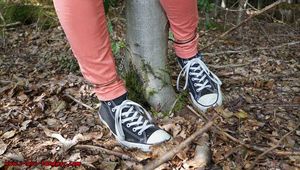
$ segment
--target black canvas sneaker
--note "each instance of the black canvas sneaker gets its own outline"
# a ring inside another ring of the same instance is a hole
[[[172,138],[168,133],[152,123],[152,119],[150,113],[146,111],[143,107],[136,103],[132,101],[127,99],[127,93],[115,99],[110,101],[101,101],[101,107],[99,111],[99,116],[102,121],[111,131],[115,137],[118,142],[125,146],[129,148],[138,148],[146,152],[150,151],[150,146],[161,143]]]
[[[178,61],[182,69],[178,76],[177,81],[177,90],[181,91],[180,90],[179,83],[181,77],[185,77],[185,84],[182,90],[185,90],[188,86],[190,96],[194,106],[200,111],[205,112],[208,108],[223,104],[222,103],[222,95],[220,87],[222,83],[216,75],[210,71],[203,61],[202,56],[198,54],[194,57],[189,59],[182,59],[178,57]]]

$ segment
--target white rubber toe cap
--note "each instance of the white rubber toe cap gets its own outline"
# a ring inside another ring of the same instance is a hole
[[[165,131],[160,129],[156,131],[148,138],[147,143],[148,144],[156,144],[161,143],[170,139],[172,137]]]
[[[219,95],[214,93],[212,94],[208,94],[203,96],[198,99],[198,103],[204,106],[209,107],[214,105],[217,104],[218,96]]]

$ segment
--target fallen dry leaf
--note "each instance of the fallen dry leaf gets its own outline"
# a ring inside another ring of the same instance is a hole
[[[18,152],[12,153],[8,153],[4,155],[6,158],[10,159],[10,160],[23,162],[24,161],[24,157],[23,157],[22,153],[17,151]]]
[[[8,139],[13,137],[16,133],[16,131],[14,130],[10,130],[12,131],[5,132],[1,137],[5,139]]]
[[[0,154],[1,156],[4,152],[5,153],[6,150],[8,145],[6,144],[1,140],[0,141]]]
[[[83,136],[80,134],[78,134],[74,136],[72,140],[68,139],[66,139],[59,134],[55,133],[54,133],[50,136],[57,139],[58,141],[59,139],[60,144],[61,144],[64,151],[66,151],[78,143],[78,138],[80,138]]]
[[[18,130],[22,131],[24,131],[28,128],[27,127],[31,121],[32,120],[27,120],[23,122],[22,125],[22,127]]]
[[[77,153],[75,153],[70,156],[67,160],[67,161],[74,162],[81,162],[81,157],[79,152]]]
[[[246,119],[248,117],[248,113],[241,109],[239,109],[239,110],[236,114],[235,112],[235,116],[239,118],[240,119]]]

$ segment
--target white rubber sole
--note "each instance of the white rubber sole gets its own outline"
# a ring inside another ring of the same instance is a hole
[[[114,136],[117,141],[123,146],[129,148],[136,148],[141,150],[145,152],[149,152],[151,151],[150,147],[154,145],[142,144],[141,144],[125,141],[123,140],[118,138],[114,133],[110,130],[111,132]],[[110,129],[107,123],[102,119],[99,113],[98,114],[100,119],[105,126],[107,126],[108,129]]]
[[[210,106],[205,106],[198,104],[198,103],[194,98],[192,94],[192,93],[189,92],[191,100],[192,100],[192,103],[193,105],[198,111],[206,113],[204,112],[208,111],[206,110],[213,107],[220,106],[222,105],[222,95],[220,87],[218,87],[218,92],[219,92],[217,101],[212,105]]]

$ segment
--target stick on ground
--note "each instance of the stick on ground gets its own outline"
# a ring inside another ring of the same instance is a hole
[[[253,51],[257,50],[255,51],[266,50],[272,50],[282,48],[287,46],[288,47],[300,44],[300,41],[293,41],[295,42],[290,42],[286,43],[271,47],[259,47],[243,50],[234,50],[224,51],[212,53],[202,53],[203,56],[213,56],[227,54],[240,54],[249,52]]]
[[[95,150],[106,154],[113,155],[125,160],[131,160],[129,161],[139,162],[139,161],[132,157],[128,155],[127,155],[124,153],[114,151],[104,148],[98,146],[86,145],[75,145],[77,146],[73,146],[77,149],[85,149],[92,150],[96,151]]]
[[[143,168],[145,169],[143,170],[152,170],[164,163],[168,161],[169,160],[180,151],[190,144],[195,138],[201,135],[209,129],[213,124],[213,122],[214,118],[211,120],[204,126],[200,129],[199,129],[194,133],[186,139],[181,143],[171,150],[166,153],[162,156],[151,162]]]
[[[95,109],[88,105],[78,100],[72,96],[68,94],[66,94],[64,95],[68,97],[77,103],[93,111],[95,111]]]

